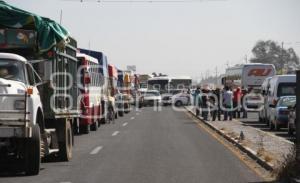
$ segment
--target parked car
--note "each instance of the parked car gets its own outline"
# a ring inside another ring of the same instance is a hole
[[[271,115],[270,110],[271,112],[271,105],[276,105],[280,97],[285,96],[295,96],[296,92],[296,75],[276,75],[271,78],[269,83],[269,87],[267,95],[267,103],[265,111],[266,110],[267,110],[266,114],[267,114],[266,118],[269,125],[270,127],[270,121]]]
[[[296,97],[294,96],[282,96],[278,101],[276,105],[272,104],[270,104],[270,123],[269,125],[271,130],[275,129],[277,132],[281,127],[285,127],[284,128],[288,127],[289,117],[289,115],[290,111],[288,107],[290,106],[294,106],[296,103]]]
[[[172,98],[172,104],[175,104],[173,105],[180,107],[178,106],[188,105],[190,102],[190,94],[184,93],[179,93],[175,95]]]
[[[162,98],[159,92],[160,91],[154,90],[148,90],[144,92],[143,91],[144,101],[144,105],[142,106],[152,105],[150,106],[156,105],[160,105],[162,100]]]
[[[263,98],[261,94],[261,89],[255,88],[256,89],[251,89],[250,93],[247,95],[246,100],[246,105],[248,109],[256,110],[259,110],[261,106],[262,108],[263,102]],[[252,110],[248,110],[250,111]]]
[[[172,97],[173,95],[169,93],[165,93],[167,94],[163,94],[162,97],[162,104],[163,106],[167,106],[172,104]]]

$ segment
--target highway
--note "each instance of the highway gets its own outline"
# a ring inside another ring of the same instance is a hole
[[[38,176],[26,176],[9,173],[2,173],[0,176],[0,182],[7,183],[81,183],[85,182],[92,183],[97,183],[101,182],[108,183],[231,183],[262,182],[261,178],[251,170],[228,149],[195,123],[185,112],[176,112],[167,107],[163,107],[161,111],[154,111],[152,107],[141,108],[141,111],[132,111],[123,117],[116,120],[114,124],[110,124],[102,125],[98,131],[85,135],[76,136],[72,162],[50,162],[42,163],[42,170]]]

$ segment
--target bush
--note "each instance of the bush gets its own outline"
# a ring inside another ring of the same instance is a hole
[[[286,157],[285,156],[285,160],[280,168],[274,172],[277,176],[277,180],[288,181],[288,183],[291,178],[299,178],[300,176],[300,165],[296,160],[296,148],[295,146],[291,149],[291,153]]]

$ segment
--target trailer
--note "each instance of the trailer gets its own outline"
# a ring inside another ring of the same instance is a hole
[[[0,52],[8,52],[0,54],[0,100],[5,102],[6,105],[0,105],[0,166],[5,165],[10,165],[23,171],[28,175],[34,175],[39,174],[41,159],[53,154],[54,157],[63,161],[69,161],[72,157],[72,151],[74,143],[73,130],[74,123],[78,123],[79,111],[77,102],[78,92],[76,76],[77,72],[77,60],[76,56],[77,48],[77,43],[62,26],[51,20],[11,6],[1,0],[0,5]],[[10,163],[10,160],[18,164]]]

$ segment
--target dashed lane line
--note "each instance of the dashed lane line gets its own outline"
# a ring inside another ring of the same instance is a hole
[[[92,155],[98,154],[101,149],[102,151],[103,147],[104,146],[99,146],[95,148],[89,153]]]
[[[115,131],[112,135],[113,136],[115,136],[119,134],[120,132],[119,131]]]

